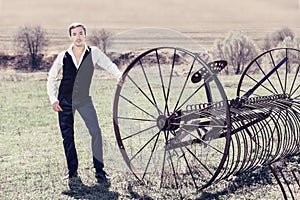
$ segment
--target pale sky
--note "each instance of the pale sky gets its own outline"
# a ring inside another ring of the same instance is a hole
[[[46,27],[64,27],[68,24],[74,21],[80,21],[91,26],[100,26],[109,28],[124,29],[140,27],[157,27],[187,29],[188,30],[221,27],[265,27],[278,27],[287,26],[298,29],[300,24],[300,11],[299,6],[300,0],[88,0],[84,1],[80,0],[50,0],[0,0],[0,26],[17,26],[25,24],[29,24],[42,25]]]
[[[121,36],[124,32],[128,32],[136,37],[149,37],[148,30],[143,35],[135,34],[134,30],[142,28],[156,28],[171,29],[183,33],[187,36],[193,38],[203,46],[210,48],[216,38],[224,37],[226,33],[232,30],[241,30],[245,31],[254,38],[261,38],[273,31],[285,27],[291,28],[299,39],[300,35],[300,0],[84,0],[0,0],[0,52],[9,52],[14,51],[9,46],[11,45],[10,38],[17,28],[24,25],[39,25],[49,30],[50,34],[51,40],[55,46],[48,51],[55,52],[66,47],[69,41],[66,32],[68,25],[75,21],[84,23],[90,29],[107,29]],[[150,41],[157,41],[155,37]],[[117,49],[122,49],[119,45]]]

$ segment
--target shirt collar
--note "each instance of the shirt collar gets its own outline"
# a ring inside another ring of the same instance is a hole
[[[72,43],[67,50],[67,51],[69,54],[73,54],[72,47],[73,49],[74,44]],[[86,43],[85,46],[85,50],[84,53],[87,49],[87,51],[91,51],[90,50],[87,45]]]

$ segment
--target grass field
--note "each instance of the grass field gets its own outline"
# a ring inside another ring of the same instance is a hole
[[[76,141],[79,159],[79,173],[82,180],[71,184],[61,179],[66,170],[66,165],[63,151],[62,138],[59,130],[57,115],[51,108],[46,92],[46,73],[42,72],[30,73],[24,73],[0,70],[0,199],[144,199],[276,199],[283,199],[279,187],[268,169],[264,168],[219,182],[204,190],[198,192],[192,187],[181,190],[165,189],[139,183],[127,168],[117,146],[112,123],[112,104],[115,88],[114,80],[102,78],[96,88],[94,100],[103,133],[105,154],[106,170],[113,178],[110,185],[99,185],[94,182],[91,154],[89,147],[89,138],[81,121],[76,124]],[[114,43],[108,51],[122,52],[142,47],[165,45],[166,36],[170,36],[172,40],[166,45],[179,46],[184,44],[167,31],[163,39],[148,30],[141,32],[142,28],[153,27],[157,29],[180,31],[188,40],[188,49],[196,48],[199,52],[202,48],[210,50],[215,40],[222,38],[231,30],[242,31],[254,41],[258,47],[265,36],[283,27],[290,27],[295,33],[297,40],[300,34],[299,21],[299,1],[261,1],[257,0],[245,1],[232,0],[228,1],[211,0],[207,1],[160,0],[148,1],[135,0],[129,1],[94,0],[85,2],[84,7],[81,0],[63,1],[58,0],[46,1],[31,0],[21,1],[0,0],[0,54],[14,54],[13,36],[21,25],[40,25],[47,30],[50,42],[45,54],[51,55],[58,53],[70,46],[66,31],[67,26],[74,21],[80,21],[87,25],[89,34],[92,30],[104,28],[116,34]],[[239,77],[233,76],[229,78],[224,76],[221,80],[229,97],[234,99]],[[300,163],[298,158],[296,167]]]
[[[42,80],[34,80],[28,75],[19,75],[22,81],[0,81],[0,103],[1,113],[0,118],[1,122],[0,129],[0,199],[259,199],[281,199],[282,195],[274,179],[269,176],[269,171],[265,168],[220,182],[198,193],[193,187],[183,190],[159,189],[155,186],[141,185],[126,168],[116,144],[112,122],[112,103],[115,87],[115,80],[103,79],[97,84],[96,93],[94,100],[99,116],[104,138],[106,170],[113,178],[110,184],[102,185],[96,184],[93,175],[91,153],[88,148],[88,143],[84,140],[85,135],[77,124],[76,141],[79,159],[79,172],[81,180],[74,183],[63,182],[62,177],[66,170],[65,158],[63,153],[62,140],[59,130],[57,116],[51,109],[46,92],[46,74],[39,74]],[[230,84],[235,81],[225,79],[225,84],[230,86],[224,89],[233,94]],[[237,83],[238,77],[233,77]]]

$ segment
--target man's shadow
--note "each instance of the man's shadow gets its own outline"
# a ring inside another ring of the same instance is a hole
[[[104,182],[98,183],[93,186],[88,186],[84,184],[83,183],[80,177],[76,177],[68,180],[69,181],[68,186],[69,186],[69,190],[63,191],[62,194],[65,195],[69,196],[75,199],[108,199],[117,200],[119,195],[117,192],[113,192],[109,191],[110,183],[108,182]]]

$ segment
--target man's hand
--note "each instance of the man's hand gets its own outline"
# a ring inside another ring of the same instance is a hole
[[[121,75],[118,79],[117,77],[117,85],[122,86],[124,82],[124,79],[123,81],[122,77]]]
[[[64,110],[60,107],[59,102],[60,101],[56,101],[56,102],[52,104],[52,107],[54,111],[59,112]]]

